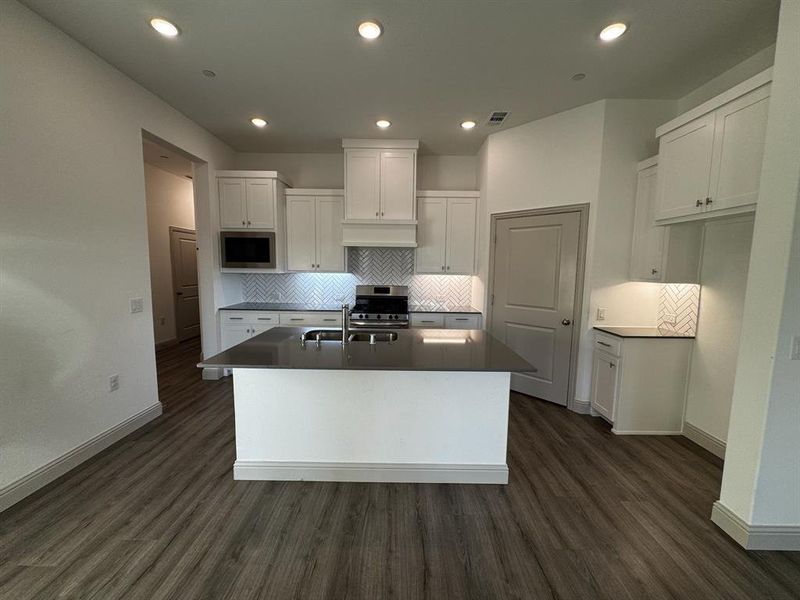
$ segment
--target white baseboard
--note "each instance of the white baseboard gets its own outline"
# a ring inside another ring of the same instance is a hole
[[[504,464],[415,464],[318,462],[290,462],[237,460],[234,465],[234,480],[319,481],[368,482],[419,483],[508,484],[508,467]]]
[[[651,430],[619,430],[612,427],[611,432],[617,435],[680,435],[683,433],[680,431],[673,431]]]
[[[178,341],[177,338],[172,338],[155,343],[155,349],[158,350],[173,346],[178,345]]]
[[[36,491],[134,431],[162,414],[162,406],[160,401],[102,433],[97,435],[63,455],[3,488],[0,492],[0,513],[6,509]]]
[[[687,422],[683,423],[683,435],[693,442],[707,450],[721,459],[725,459],[726,446],[726,442],[710,434]]]
[[[591,402],[587,400],[581,400],[575,397],[572,402],[568,407],[571,410],[579,414],[592,414]]]
[[[735,541],[743,547],[748,550],[800,551],[800,525],[763,525],[749,524],[720,502],[718,501],[713,504],[711,519],[714,523]]]
[[[224,374],[225,369],[219,368],[213,368],[207,367],[202,369],[202,380],[218,380],[222,378]]]

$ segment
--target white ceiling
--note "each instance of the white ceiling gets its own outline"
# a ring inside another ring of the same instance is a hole
[[[160,145],[155,142],[145,138],[143,141],[143,160],[147,163],[184,178],[191,179],[193,175],[192,162],[174,150]]]
[[[483,123],[491,110],[511,110],[506,128],[602,98],[677,98],[775,41],[779,0],[526,0],[202,0],[23,0],[25,4],[239,151],[246,152],[338,152],[342,137],[419,138],[422,152],[432,154],[475,154],[491,129]],[[356,36],[355,27],[362,18],[376,18],[385,25],[385,35],[371,43]],[[630,22],[630,31],[612,45],[599,42],[596,35],[605,24],[619,20]],[[152,16],[166,17],[181,27],[182,35],[172,40],[160,37],[147,24]],[[252,115],[264,116],[271,124],[259,131],[248,122]],[[392,128],[380,132],[373,124],[378,117],[392,120]],[[458,124],[469,117],[480,125],[465,133]],[[588,75],[577,83],[569,78],[578,71]],[[203,68],[217,72],[215,79],[202,76]]]

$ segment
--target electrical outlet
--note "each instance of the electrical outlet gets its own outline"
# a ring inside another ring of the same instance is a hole
[[[800,335],[795,335],[792,339],[791,360],[800,360]]]
[[[109,392],[113,392],[119,389],[119,374],[114,374],[109,377],[108,385],[109,383]]]
[[[598,321],[602,321],[606,319],[606,308],[602,307],[598,307],[597,309],[596,318]]]
[[[143,312],[144,308],[143,303],[143,298],[139,297],[140,298],[130,298],[130,313],[132,314],[139,313]]]
[[[670,324],[675,324],[677,320],[677,318],[676,314],[672,313],[665,313],[663,319],[664,322]]]

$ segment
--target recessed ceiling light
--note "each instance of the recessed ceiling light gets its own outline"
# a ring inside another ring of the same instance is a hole
[[[625,23],[619,22],[618,23],[614,23],[607,26],[600,32],[599,37],[602,41],[612,41],[618,38],[624,34],[628,27]]]
[[[360,36],[366,39],[376,39],[382,34],[383,30],[381,24],[373,20],[370,20],[359,23],[358,27],[358,32]]]
[[[251,123],[257,127],[262,128],[266,126],[268,124],[266,120],[263,119],[258,117],[253,117],[255,118],[251,118]]]
[[[468,120],[461,123],[461,127],[466,130],[468,130],[472,129],[476,126],[476,122],[469,120]]]
[[[376,125],[381,129],[385,129],[391,126],[391,122],[387,120],[384,119],[376,121]]]
[[[202,69],[202,74],[207,77],[212,78],[216,76],[216,73],[213,71],[208,69],[204,69],[203,71]]]
[[[580,81],[586,78],[586,74],[584,73],[577,73],[570,77],[572,81]]]
[[[162,18],[154,18],[150,20],[150,24],[157,32],[166,37],[176,37],[179,33],[179,29],[172,23]]]

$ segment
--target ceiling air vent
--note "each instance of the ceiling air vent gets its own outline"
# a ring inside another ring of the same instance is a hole
[[[497,126],[502,125],[508,116],[510,111],[493,111],[488,117],[487,121],[487,125],[492,126]]]

